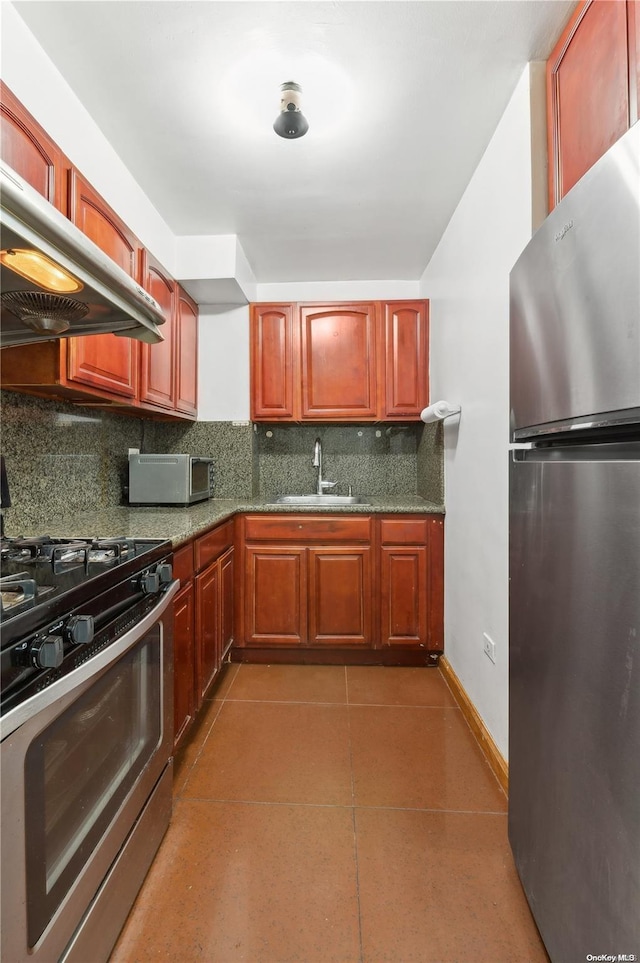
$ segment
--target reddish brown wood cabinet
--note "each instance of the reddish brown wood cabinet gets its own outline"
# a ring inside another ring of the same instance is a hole
[[[413,645],[426,648],[433,652],[441,652],[443,648],[443,520],[436,516],[417,518],[396,516],[379,518],[380,543],[380,640],[382,645]]]
[[[415,418],[429,402],[429,354],[429,304],[425,301],[384,302],[385,391],[384,402],[384,420]]]
[[[233,584],[234,522],[230,521],[195,540],[196,576],[196,692],[198,707],[218,672],[226,652],[233,640]]]
[[[68,380],[91,386],[114,395],[135,399],[138,389],[139,343],[131,338],[108,334],[68,339]],[[78,172],[73,170],[71,174],[71,218],[84,234],[134,279],[139,279],[142,248],[136,238],[104,200]]]
[[[2,157],[21,176],[76,224],[95,243],[132,277],[143,284],[161,305],[166,319],[163,329],[164,342],[151,346],[126,337],[95,335],[2,349],[1,386],[48,397],[57,396],[94,403],[100,400],[128,411],[144,410],[164,416],[194,419],[197,413],[198,307],[143,246],[126,225],[78,171],[73,169],[65,156],[8,89],[1,84],[1,139]]]
[[[198,306],[188,294],[178,284],[177,291],[177,308],[175,342],[175,371],[176,383],[174,409],[185,416],[195,419],[197,414],[198,386]]]
[[[252,304],[250,308],[251,392],[251,414],[253,420],[299,420],[299,391],[293,389],[298,382],[299,353],[297,325],[294,321],[294,305],[262,304]]]
[[[179,578],[182,586],[176,598],[174,625],[174,693],[175,747],[183,741],[234,640],[234,521],[230,520],[178,549],[174,555],[174,577]]]
[[[244,549],[243,583],[244,609],[244,637],[236,644],[245,645],[278,645],[299,646],[307,642],[307,572],[306,549],[299,545],[258,545],[248,542]]]
[[[550,209],[566,194],[577,181],[638,118],[640,28],[638,24],[638,3],[633,0],[588,0],[579,3],[547,63],[548,135],[549,167],[549,203]]]
[[[28,183],[59,210],[66,215],[68,211],[67,194],[67,175],[70,164],[64,154],[6,86],[0,80],[0,141],[2,149],[2,159]]]
[[[380,322],[377,304],[364,302],[344,305],[315,305],[303,304],[298,306],[301,338],[301,379],[302,393],[301,420],[345,420],[358,421],[375,419],[379,410],[377,392],[379,381],[377,354],[380,338],[378,329]]]
[[[146,291],[152,295],[161,307],[165,320],[161,330],[164,341],[153,345],[141,343],[139,348],[140,354],[140,402],[143,407],[148,405],[168,409],[175,407],[176,380],[176,284],[165,269],[145,250],[142,257],[142,269],[143,285]]]
[[[307,551],[309,577],[308,642],[309,646],[329,646],[334,647],[371,646],[373,641],[372,628],[373,592],[371,556],[371,546],[334,544],[329,547],[309,547]]]
[[[235,657],[243,661],[283,658],[290,661],[386,662],[390,664],[434,664],[443,647],[443,519],[439,516],[291,515],[247,515],[238,521],[238,546],[244,562],[239,573]]]
[[[254,421],[338,421],[417,420],[422,409],[428,402],[428,301],[400,302],[257,304],[251,305],[251,414]]]
[[[195,627],[194,555],[193,541],[174,552],[173,573],[174,577],[180,580],[181,588],[175,600],[174,615],[174,745],[179,746],[195,717],[196,707],[195,669],[196,662]]]
[[[370,561],[371,517],[367,516],[296,515],[248,515],[241,518],[241,542],[244,559],[242,583],[239,587],[242,604],[239,611],[241,624],[236,644],[242,647],[269,647],[346,646],[371,644],[371,619],[373,583]]]

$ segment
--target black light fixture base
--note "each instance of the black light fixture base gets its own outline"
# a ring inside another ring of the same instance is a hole
[[[280,136],[286,139],[296,139],[306,134],[309,128],[309,123],[301,111],[300,104],[300,96],[303,90],[297,83],[290,81],[281,84],[280,113],[273,125],[274,131]]]

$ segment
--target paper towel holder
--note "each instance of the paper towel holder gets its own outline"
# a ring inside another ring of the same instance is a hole
[[[420,416],[421,420],[425,423],[431,423],[444,420],[446,418],[461,415],[461,404],[453,404],[444,400],[440,400],[426,407],[421,411]]]

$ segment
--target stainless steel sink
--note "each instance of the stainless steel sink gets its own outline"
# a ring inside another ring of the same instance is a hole
[[[328,494],[303,494],[301,495],[284,495],[277,498],[270,502],[270,504],[333,506],[364,505],[371,504],[359,496],[348,496]]]

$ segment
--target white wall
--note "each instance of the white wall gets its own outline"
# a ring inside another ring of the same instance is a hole
[[[174,272],[174,236],[70,87],[11,5],[4,0],[0,4],[2,35],[2,79],[68,157],[132,230],[170,272]]]
[[[508,273],[532,234],[530,69],[525,69],[491,141],[470,182],[422,278],[421,293],[431,301],[431,399],[443,398],[463,405],[460,423],[445,423],[445,654],[504,756],[508,756],[508,455],[509,427],[508,320]],[[488,633],[496,645],[496,665],[483,653],[483,632]]]
[[[199,392],[198,421],[247,421],[250,416],[249,371],[249,306],[200,305],[199,330]]]
[[[351,281],[326,281],[263,283],[256,283],[256,300],[260,302],[317,301],[329,301],[415,299],[421,298],[419,281],[370,280],[364,281],[353,280]]]

